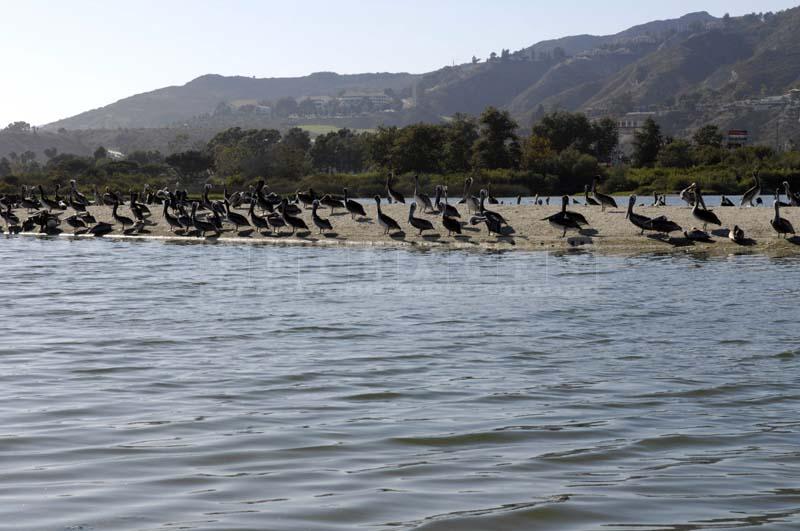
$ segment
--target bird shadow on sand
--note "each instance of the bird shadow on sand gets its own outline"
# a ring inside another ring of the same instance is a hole
[[[239,237],[245,238],[250,237],[255,233],[255,229],[245,229],[247,230],[239,231],[237,234],[238,238]]]
[[[495,243],[501,244],[506,244],[514,246],[516,245],[516,241],[515,240],[512,236],[504,235],[498,235],[495,240]]]
[[[424,240],[433,242],[438,241],[440,240],[442,236],[441,235],[437,233],[438,234],[429,234],[420,236],[424,239]]]
[[[466,243],[470,243],[476,245],[477,245],[477,242],[472,241],[471,237],[467,235],[454,235],[453,239],[459,242]]]
[[[734,241],[737,245],[745,247],[755,246],[757,244],[756,240],[755,240],[751,238],[744,238],[738,241]]]
[[[593,244],[593,239],[590,237],[581,233],[581,236],[570,237],[566,240],[568,244],[573,247],[584,245],[589,245]]]
[[[330,216],[333,217],[338,217],[350,215],[346,212],[338,212],[336,213],[331,213]]]
[[[730,230],[728,229],[721,228],[719,229],[715,229],[711,231],[711,235],[723,238],[728,238]]]
[[[481,229],[478,227],[466,226],[462,224],[462,231],[475,232],[480,232]]]
[[[321,235],[324,236],[322,237],[329,239],[337,239],[339,236],[339,234],[335,232],[327,232]]]
[[[595,236],[599,235],[599,231],[595,229],[591,228],[585,228],[578,231],[578,233],[582,236],[590,237],[591,236]]]
[[[689,247],[694,246],[694,242],[686,237],[676,237],[666,236],[659,234],[649,234],[645,237],[653,241],[661,242],[669,245],[673,247]]]
[[[403,231],[398,231],[400,232],[391,233],[390,232],[389,237],[395,240],[405,240],[407,234]]]
[[[793,236],[785,239],[787,241],[792,244],[796,245],[800,245],[800,236]]]

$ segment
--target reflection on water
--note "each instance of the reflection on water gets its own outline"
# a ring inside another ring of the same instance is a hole
[[[797,260],[749,256],[706,259],[701,256],[606,257],[589,254],[424,252],[10,238],[0,240],[5,302],[0,313],[5,332],[0,348],[1,521],[17,530],[264,529],[298,530],[407,529],[719,529],[753,527],[794,530],[800,522],[798,291],[800,275]]]

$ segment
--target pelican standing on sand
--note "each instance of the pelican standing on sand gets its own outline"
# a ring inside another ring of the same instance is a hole
[[[423,231],[428,230],[434,230],[433,224],[429,221],[425,219],[415,217],[414,214],[416,210],[417,206],[416,202],[412,202],[409,208],[409,212],[408,221],[411,226],[419,230],[419,235],[422,235]]]
[[[382,212],[380,204],[382,199],[377,194],[374,198],[376,202],[377,211],[377,215],[379,223],[384,229],[384,234],[388,234],[390,230],[395,230],[400,231],[402,230],[398,223],[392,218]]]
[[[320,203],[316,198],[312,203],[312,220],[315,226],[319,229],[319,233],[322,234],[323,230],[328,231],[333,229],[331,222],[327,219],[322,218],[316,213]]]
[[[346,210],[351,214],[351,219],[355,219],[356,215],[363,217],[366,217],[366,213],[362,205],[356,201],[348,198],[348,191],[345,187],[343,191],[344,197],[344,202]]]
[[[563,229],[562,238],[566,236],[567,230],[580,230],[581,226],[578,221],[567,213],[567,206],[569,202],[569,197],[565,195],[562,198],[562,207],[560,211],[543,219],[543,221],[548,221],[553,226],[559,229]]]
[[[391,182],[394,176],[392,172],[387,178],[386,183],[387,193],[390,198],[396,202],[405,204],[405,199],[402,193],[392,188]]]
[[[468,213],[478,212],[479,208],[479,203],[477,197],[471,194],[471,190],[473,183],[473,177],[468,177],[465,181],[464,192],[462,197],[457,204],[466,204]]]
[[[594,199],[589,196],[590,190],[590,186],[585,184],[584,189],[584,195],[587,207],[588,206],[599,206],[599,203]],[[537,195],[537,201],[538,199],[538,193]]]
[[[791,223],[787,219],[780,217],[780,202],[776,200],[774,204],[775,212],[773,219],[770,220],[770,224],[777,233],[785,238],[787,234],[795,235],[795,231]]]
[[[792,192],[788,183],[786,180],[782,183],[790,205],[794,207],[800,206],[800,195]]]
[[[721,222],[714,212],[706,209],[700,188],[696,183],[693,183],[693,189],[695,196],[695,202],[692,211],[692,215],[697,219],[703,223],[703,229],[706,230],[708,224],[710,223],[721,227]]]
[[[600,203],[601,207],[601,211],[605,211],[606,207],[612,208],[617,208],[617,204],[612,196],[604,194],[597,192],[597,187],[598,179],[596,176],[593,181],[592,191],[595,199]]]
[[[662,215],[655,218],[651,218],[633,212],[633,207],[636,201],[636,195],[630,196],[626,217],[632,224],[641,229],[641,235],[645,230],[652,231],[668,235],[672,232],[680,231],[683,229],[674,222]]]
[[[756,206],[752,203],[757,199],[761,192],[761,184],[757,172],[754,172],[753,177],[755,182],[754,186],[748,189],[742,197],[740,204],[740,208],[746,205],[752,207]]]
[[[420,205],[421,211],[424,213],[426,210],[433,211],[433,206],[430,197],[426,194],[421,191],[419,185],[419,175],[415,173],[414,180],[414,199],[416,203]]]

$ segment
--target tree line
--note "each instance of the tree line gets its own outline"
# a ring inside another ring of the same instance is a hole
[[[423,183],[435,181],[456,185],[467,176],[475,176],[478,183],[492,182],[498,195],[576,193],[596,175],[605,176],[604,188],[611,192],[635,191],[674,191],[687,185],[687,180],[701,181],[708,190],[734,194],[750,184],[750,174],[756,167],[767,180],[793,180],[800,167],[800,152],[778,153],[763,145],[727,150],[720,130],[712,125],[699,129],[690,140],[665,137],[657,123],[649,119],[635,135],[632,154],[628,160],[619,149],[617,123],[609,118],[592,121],[585,114],[557,111],[543,114],[524,135],[510,113],[490,106],[480,116],[456,115],[441,124],[420,123],[401,127],[383,127],[363,133],[344,128],[312,138],[308,131],[295,127],[283,132],[276,129],[244,129],[236,127],[219,132],[203,147],[164,155],[157,151],[136,151],[117,161],[101,146],[90,157],[45,150],[46,160],[39,160],[34,152],[14,153],[0,159],[0,188],[7,191],[23,184],[65,184],[69,178],[124,190],[147,182],[156,187],[178,183],[191,190],[198,190],[206,182],[242,187],[264,178],[276,192],[287,193],[310,186],[321,191],[337,191],[348,185],[355,193],[370,194],[382,191],[387,173],[397,174],[400,185],[410,187],[414,173],[423,175]]]

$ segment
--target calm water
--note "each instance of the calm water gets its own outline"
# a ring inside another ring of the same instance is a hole
[[[3,238],[0,242],[4,303],[0,309],[0,529],[29,530],[461,530],[798,529],[800,522],[800,353],[798,342],[800,262],[749,255],[723,258],[649,256],[631,258],[576,254],[486,254],[296,248]]]

